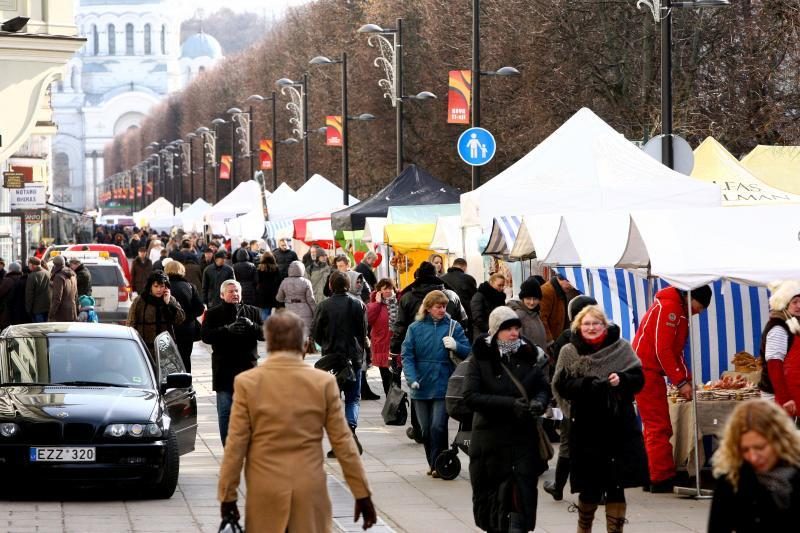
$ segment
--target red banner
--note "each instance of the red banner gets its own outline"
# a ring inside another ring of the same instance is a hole
[[[135,197],[135,190],[133,187],[129,187],[128,190],[128,195],[127,195],[129,200],[133,200]]]
[[[260,157],[260,170],[271,170],[273,167],[273,141],[270,139],[261,139],[259,143]]]
[[[229,180],[232,166],[232,155],[221,155],[220,167],[219,172],[219,179],[224,180]]]
[[[153,195],[153,186],[152,182],[147,182],[146,185],[146,195]]]
[[[470,124],[471,86],[471,70],[456,70],[449,72],[448,111],[447,123],[451,124]]]
[[[343,145],[342,126],[342,116],[326,116],[326,123],[327,128],[326,137],[326,145],[329,146],[340,147]]]

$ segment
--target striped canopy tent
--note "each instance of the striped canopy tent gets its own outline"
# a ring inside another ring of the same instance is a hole
[[[773,146],[759,145],[740,161],[743,166],[762,181],[777,189],[794,194],[800,195],[800,146]]]
[[[517,237],[522,220],[522,216],[500,216],[494,218],[488,242],[483,251],[483,255],[490,255],[504,257],[508,256]]]
[[[334,235],[331,225],[330,213],[317,213],[319,214],[293,220],[293,238],[301,241],[309,245],[317,245],[328,249],[333,248],[335,242]]]

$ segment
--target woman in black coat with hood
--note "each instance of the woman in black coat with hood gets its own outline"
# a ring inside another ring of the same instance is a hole
[[[234,261],[232,267],[234,271],[235,278],[241,285],[242,297],[241,302],[248,305],[256,305],[256,293],[257,277],[256,266],[250,260],[250,256],[248,252],[245,248],[240,248],[234,252]]]
[[[205,309],[198,291],[185,277],[185,268],[183,264],[174,260],[166,264],[165,271],[170,283],[171,293],[183,309],[186,317],[182,323],[174,326],[174,336],[177,347],[187,372],[191,373],[191,354],[195,340],[199,340],[200,323],[196,319],[201,316]]]
[[[607,529],[609,533],[622,532],[626,513],[625,488],[644,486],[648,481],[647,463],[640,425],[633,407],[634,395],[643,388],[644,376],[640,361],[628,342],[620,337],[619,327],[609,323],[603,311],[594,304],[583,308],[572,322],[570,342],[561,349],[553,378],[553,390],[558,398],[570,401],[570,483],[572,493],[579,493],[578,512],[578,532],[590,532],[599,502],[605,497]]]
[[[521,323],[516,313],[505,305],[495,309],[489,317],[489,333],[481,336],[474,341],[473,352],[464,382],[464,402],[474,411],[470,447],[470,476],[473,492],[473,512],[476,525],[487,532],[528,532],[535,528],[538,497],[537,488],[538,477],[547,467],[547,462],[538,453],[539,429],[537,417],[543,414],[550,397],[550,390],[543,368],[548,363],[544,352],[530,341],[520,337]]]

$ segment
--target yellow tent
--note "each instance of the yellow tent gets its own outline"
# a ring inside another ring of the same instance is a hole
[[[694,150],[695,163],[691,176],[704,181],[718,184],[721,189],[723,206],[763,205],[795,203],[800,203],[800,196],[796,195],[771,187],[752,174],[731,154],[717,141],[713,137],[709,137]]]
[[[426,261],[431,253],[430,248],[436,224],[387,224],[384,228],[384,240],[387,245],[391,246],[396,253],[403,254],[403,263],[397,268],[398,274],[398,285],[402,288],[413,282],[413,273],[423,261]]]
[[[742,159],[741,164],[753,174],[769,185],[786,192],[800,195],[800,146],[771,146],[759,145]]]

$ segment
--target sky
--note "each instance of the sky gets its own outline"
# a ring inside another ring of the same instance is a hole
[[[287,7],[292,7],[308,3],[314,0],[226,0],[222,1],[218,0],[194,0],[192,3],[197,9],[201,8],[205,10],[207,14],[213,13],[223,7],[227,7],[235,11],[242,12],[248,11],[257,13],[263,15],[268,19],[279,18]]]

